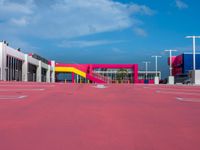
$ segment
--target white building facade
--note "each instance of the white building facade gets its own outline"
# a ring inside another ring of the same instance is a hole
[[[13,48],[9,47],[7,43],[3,41],[4,42],[0,42],[0,80],[3,81],[23,81],[28,82],[26,81],[33,82],[55,82],[55,61],[49,61],[49,63],[43,61],[23,53],[20,51]]]

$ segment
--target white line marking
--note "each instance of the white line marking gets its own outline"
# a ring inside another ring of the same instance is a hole
[[[183,92],[181,91],[190,92],[200,92],[200,88],[199,90],[189,89],[182,89],[170,88],[172,89],[166,88],[157,88],[143,87],[146,89],[152,89],[153,90],[154,89],[159,90],[172,91],[179,91]]]
[[[16,86],[14,87],[20,86],[24,87],[28,86],[33,87],[42,86],[40,87],[44,86],[47,87],[45,86],[50,87],[55,87],[55,85],[22,85],[24,84],[20,85],[16,85],[12,84],[14,85],[11,84],[7,85],[3,84],[5,85],[0,85],[0,87],[4,87],[9,86],[7,87],[13,86],[11,87]]]
[[[20,96],[0,96],[0,99],[3,100],[7,100],[10,99],[8,100],[15,99],[23,99],[27,97],[26,95],[22,95]]]
[[[178,97],[175,99],[182,101],[184,99],[182,98]]]
[[[94,86],[93,87],[101,89],[107,88],[108,87],[102,84],[96,84],[98,85]]]
[[[200,102],[200,99],[190,98],[185,98],[177,97],[176,99],[180,101],[189,102]]]
[[[46,90],[42,88],[38,89],[22,89],[18,88],[20,89],[0,89],[0,92],[15,91],[43,91]]]
[[[17,98],[22,99],[28,97],[26,96],[22,95],[24,96],[20,96]]]
[[[193,93],[179,92],[174,92],[170,91],[172,92],[166,91],[164,91],[156,90],[156,93],[167,94],[176,94],[189,95],[195,95],[200,96],[200,93]]]

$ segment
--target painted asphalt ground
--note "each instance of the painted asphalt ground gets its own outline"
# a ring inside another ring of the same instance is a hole
[[[158,86],[152,85],[106,85],[106,88],[102,87],[98,88],[94,85],[84,84],[73,84],[19,83],[8,83],[4,82],[0,84],[0,149],[3,150],[123,150],[186,150],[190,149],[195,150],[200,150],[200,87],[190,86],[170,86],[162,85]]]

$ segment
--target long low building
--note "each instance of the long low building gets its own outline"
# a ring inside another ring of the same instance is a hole
[[[9,47],[7,42],[3,41],[4,42],[0,42],[0,80],[7,81],[23,81],[42,82],[55,82],[55,61],[43,61],[47,59],[45,59],[41,57],[35,57],[35,55],[31,55],[25,54],[20,51],[20,49],[16,49]]]
[[[194,70],[193,65],[193,54],[190,52],[186,52],[184,53],[183,53],[177,56],[173,56],[172,59],[172,74],[175,78],[175,83],[184,83],[191,80],[192,82],[192,76],[191,71]],[[196,68],[194,69],[199,70],[200,70],[200,53],[197,52],[195,55],[196,65],[195,63]],[[169,62],[168,60],[168,64],[169,66]],[[198,75],[198,79],[200,78]],[[169,58],[168,59],[169,61]]]
[[[55,61],[50,61],[36,54],[26,54],[17,49],[12,48],[4,41],[0,43],[0,80],[5,81],[18,81],[41,82],[59,82],[82,83],[154,83],[154,78],[156,75],[156,71],[143,72],[145,71],[138,71],[138,64],[71,64],[55,63]],[[158,72],[157,75],[161,76],[161,72]]]
[[[87,83],[120,83],[138,83],[138,64],[66,64],[56,63],[56,69],[55,67],[56,77],[56,81],[61,82],[66,79],[68,82],[78,83],[82,82]]]
[[[138,71],[138,64],[68,64],[56,63],[55,68],[55,78],[56,82],[60,82],[81,83],[154,83],[154,79],[156,75],[156,71],[147,71],[149,72],[143,71]],[[158,70],[157,74],[161,79],[161,74]]]

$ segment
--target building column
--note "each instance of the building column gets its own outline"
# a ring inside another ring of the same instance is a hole
[[[55,83],[55,61],[51,61],[51,65],[52,69],[51,76],[52,80],[51,78],[52,83]]]
[[[75,75],[72,71],[72,83],[75,83]]]
[[[133,65],[133,79],[134,83],[138,83],[138,64],[134,64],[136,65]]]
[[[3,63],[4,64],[3,58],[4,52],[3,43],[0,43],[0,80],[3,80],[3,76],[4,72],[3,74],[4,67]]]
[[[77,83],[79,83],[79,75],[77,75],[76,82]]]
[[[5,45],[2,41],[2,43],[0,43],[0,80],[6,81],[6,68],[7,70],[6,65],[6,56],[7,58],[6,51],[6,43]]]
[[[42,69],[41,65],[41,61],[40,60],[37,68],[37,76],[36,74],[37,78],[37,82],[41,82],[41,69]]]
[[[50,72],[51,66],[49,64],[48,67],[46,75],[46,82],[50,83],[51,79],[50,81],[51,75],[51,70]]]
[[[24,61],[22,65],[22,81],[23,81],[27,82],[28,80],[28,56],[26,53],[24,56]]]
[[[91,75],[93,75],[93,68],[92,64],[89,64],[87,68],[87,73]]]

